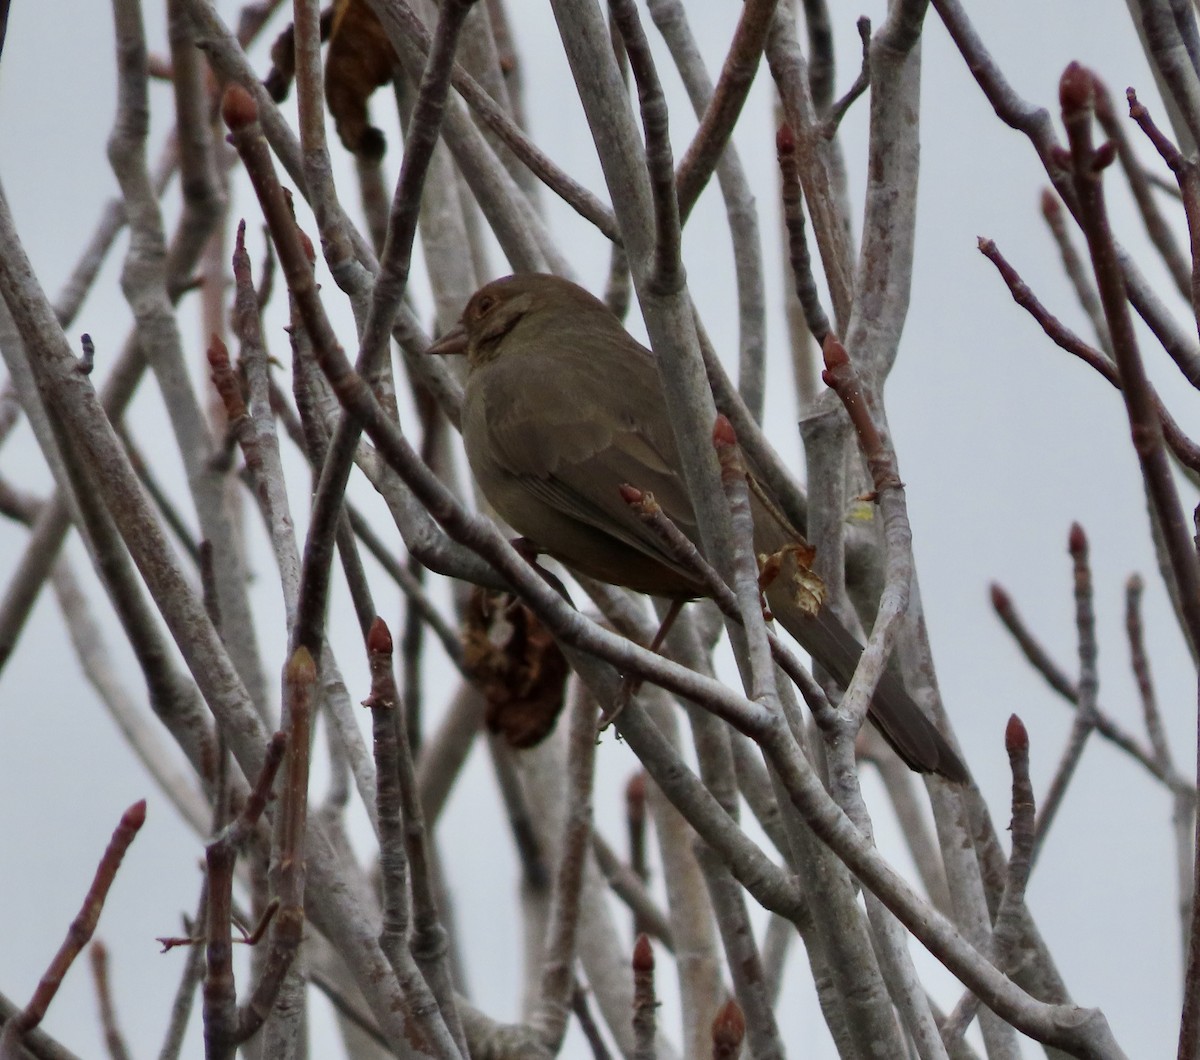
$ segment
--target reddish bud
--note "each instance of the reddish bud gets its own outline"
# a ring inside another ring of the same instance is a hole
[[[625,792],[627,815],[632,819],[639,821],[644,819],[646,802],[646,777],[644,772],[640,770],[632,775],[627,784]]]
[[[124,813],[120,823],[121,828],[140,829],[145,822],[147,805],[146,799],[142,799],[131,805]]]
[[[1129,576],[1126,583],[1126,588],[1127,592],[1136,593],[1141,593],[1144,589],[1144,581],[1140,574],[1134,573]]]
[[[715,1056],[736,1056],[744,1039],[746,1027],[744,1015],[736,1000],[730,998],[718,1011],[712,1025],[712,1037]]]
[[[271,737],[268,742],[266,756],[268,760],[274,759],[276,760],[281,759],[287,743],[287,734],[283,731],[276,731]]]
[[[1003,613],[1011,610],[1012,605],[1011,600],[1006,590],[997,583],[993,583],[990,587],[990,595],[993,608],[998,612]]]
[[[796,148],[796,142],[794,133],[789,124],[785,122],[778,127],[776,138],[776,145],[777,153],[781,155],[790,154],[794,152]]]
[[[297,230],[299,235],[303,250],[310,265],[315,265],[317,258],[316,252],[313,244],[311,240],[303,230],[297,226]]]
[[[369,629],[366,640],[367,648],[370,653],[391,655],[393,651],[393,640],[387,625],[381,617],[376,616]]]
[[[225,343],[214,333],[211,338],[207,353],[212,383],[222,401],[227,419],[232,423],[239,421],[246,415],[246,408],[239,379],[233,370]]]
[[[634,945],[632,957],[632,968],[635,973],[648,973],[654,970],[655,965],[652,946],[646,933],[639,933]]]
[[[1106,168],[1112,164],[1116,157],[1116,147],[1113,141],[1109,140],[1101,144],[1096,150],[1093,156],[1092,169],[1097,172]]]
[[[850,361],[848,354],[844,346],[832,332],[826,335],[822,348],[823,356],[826,369],[831,370],[849,365]]]
[[[1044,188],[1041,194],[1041,209],[1044,216],[1048,219],[1056,219],[1061,213],[1061,205],[1058,197],[1052,188]]]
[[[1017,753],[1028,753],[1029,747],[1029,739],[1027,730],[1018,715],[1012,714],[1007,722],[1005,734],[1005,742],[1006,750],[1009,755]]]
[[[1066,68],[1060,79],[1059,94],[1060,104],[1065,118],[1070,113],[1076,113],[1092,106],[1094,98],[1094,79],[1092,74],[1086,67],[1073,60]]]
[[[1085,531],[1078,522],[1073,522],[1069,532],[1069,553],[1073,556],[1078,556],[1086,554],[1088,547],[1088,540]]]
[[[618,487],[620,495],[627,504],[634,505],[639,504],[642,500],[644,495],[642,491],[627,483],[623,483]]]
[[[217,334],[213,332],[207,352],[207,358],[211,368],[215,371],[228,370],[230,364],[227,346]]]
[[[718,413],[715,421],[712,435],[714,446],[718,447],[727,446],[733,446],[737,444],[737,437],[736,432],[731,422],[724,414]]]
[[[252,95],[241,84],[231,83],[224,92],[221,105],[222,118],[228,128],[235,132],[257,121],[258,117],[257,105]]]

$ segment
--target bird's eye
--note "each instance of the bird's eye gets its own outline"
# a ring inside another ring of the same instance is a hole
[[[474,315],[480,319],[493,309],[498,300],[495,295],[487,294],[479,298],[474,308]]]

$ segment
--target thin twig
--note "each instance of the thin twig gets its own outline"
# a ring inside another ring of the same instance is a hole
[[[1055,662],[1027,626],[1017,611],[1007,591],[994,583],[991,589],[991,600],[993,608],[1033,667],[1057,693],[1077,708],[1078,704],[1078,690],[1075,683]],[[1136,760],[1155,777],[1173,791],[1195,792],[1195,787],[1181,774],[1165,771],[1151,749],[1147,749],[1098,704],[1095,706],[1097,731]]]
[[[755,417],[761,419],[765,394],[765,301],[762,259],[757,211],[745,169],[735,146],[729,141],[717,163],[716,171],[729,225],[737,286],[739,321],[739,350],[738,391]],[[681,0],[655,0],[647,6],[680,72],[694,110],[704,118],[719,104],[716,93],[723,90],[722,84],[714,89],[689,26],[686,10]],[[751,15],[762,15],[759,4],[747,4],[722,74],[723,80],[737,50],[749,46],[742,31]],[[743,57],[751,70],[759,63],[758,55]],[[681,193],[682,214],[686,218],[689,211]],[[676,179],[683,174],[686,155]]]
[[[862,44],[862,60],[860,70],[851,86],[841,98],[832,104],[823,124],[822,133],[827,139],[831,139],[836,135],[838,127],[852,105],[870,87],[870,69],[871,21],[864,16],[858,19],[856,25]]]
[[[1027,730],[1017,715],[1012,715],[1006,728],[1005,741],[1012,774],[1011,819],[1012,849],[1003,893],[997,907],[992,943],[992,956],[1001,969],[1012,969],[1022,928],[1020,912],[1025,899],[1025,891],[1032,869],[1037,838],[1034,795],[1029,771],[1029,742]],[[950,1014],[941,1021],[941,1031],[947,1047],[952,1048],[965,1032],[978,1008],[979,999],[968,991],[958,1002]]]
[[[105,902],[127,850],[145,822],[146,802],[142,799],[125,811],[100,861],[91,884],[62,944],[38,984],[28,1005],[6,1021],[0,1037],[0,1056],[7,1060],[18,1060],[22,1052],[22,1037],[41,1023],[73,962],[93,935]]]
[[[596,703],[581,682],[573,682],[567,757],[567,784],[563,831],[556,864],[536,1006],[527,1022],[537,1030],[540,1039],[550,1051],[557,1053],[561,1047],[576,990],[574,975],[581,896],[592,835],[592,795],[594,780]]]
[[[182,1049],[198,986],[203,979],[205,954],[202,946],[193,944],[187,947],[187,954],[170,1012],[170,1018],[158,1056],[158,1060],[177,1060]],[[207,908],[207,877],[202,880],[196,920],[189,922],[185,915],[184,926],[188,936],[197,941],[202,938],[205,930],[204,919]]]
[[[278,732],[269,742],[263,753],[263,765],[253,789],[237,818],[206,848],[207,879],[208,884],[205,932],[206,972],[204,987],[204,1034],[207,1056],[219,1058],[233,1056],[237,1045],[237,1020],[236,997],[232,964],[232,892],[235,862],[240,848],[254,832],[266,808],[272,784],[285,752],[288,739]]]
[[[1200,326],[1200,307],[1196,307],[1197,297],[1200,293],[1200,169],[1193,160],[1187,158],[1155,124],[1146,107],[1140,103],[1134,90],[1127,89],[1130,117],[1137,123],[1176,177],[1189,230],[1192,265],[1186,283],[1182,277],[1177,280],[1183,294],[1193,302],[1195,319]],[[1169,267],[1173,262],[1163,254]],[[1180,262],[1180,272],[1186,267]],[[1193,378],[1192,383],[1196,386],[1197,380]],[[1101,108],[1097,105],[1098,116]]]
[[[1097,78],[1095,83],[1096,93],[1096,116],[1106,135],[1116,148],[1118,158],[1148,235],[1181,295],[1186,298],[1191,296],[1191,267],[1176,242],[1174,230],[1159,209],[1146,172],[1126,133],[1126,125],[1115,113],[1112,99],[1106,86]],[[1133,111],[1133,97],[1129,100]]]
[[[22,1051],[17,1060],[26,1060],[31,1057],[35,1060],[81,1060],[78,1056],[63,1046],[53,1037],[41,1029],[35,1028],[24,1033],[21,1040]],[[0,992],[0,1028],[20,1015],[21,1009]]]
[[[1142,578],[1134,574],[1126,582],[1126,627],[1131,659],[1131,666],[1138,688],[1144,722],[1156,762],[1166,775],[1174,775],[1176,770],[1159,711],[1145,644],[1141,612]],[[1172,789],[1172,827],[1175,839],[1178,899],[1182,945],[1185,953],[1195,883],[1192,871],[1194,838],[1193,833],[1196,804],[1194,795],[1183,784]]]
[[[372,716],[373,746],[377,780],[376,793],[379,828],[379,873],[382,896],[382,915],[380,927],[380,944],[398,976],[403,973],[403,954],[407,948],[411,916],[409,901],[409,871],[401,812],[395,716],[399,707],[391,674],[392,648],[390,633],[381,619],[377,619],[366,639],[372,691],[362,705],[369,707]]]
[[[1072,231],[1068,229],[1061,202],[1055,190],[1046,187],[1041,194],[1041,213],[1058,247],[1063,268],[1075,291],[1077,300],[1091,324],[1098,344],[1110,361],[1112,357],[1112,344],[1102,307],[1092,278],[1074,245]]]
[[[697,575],[723,614],[740,623],[742,616],[736,595],[705,560],[696,547],[671,521],[652,498],[631,486],[623,486],[621,492],[626,501],[670,549],[674,559]],[[823,691],[792,651],[769,629],[767,635],[773,658],[799,689],[816,718],[831,721],[834,713]]]
[[[372,694],[368,702],[374,712],[386,711],[387,716],[379,718],[380,724],[390,723],[392,732],[384,744],[394,749],[387,756],[395,773],[398,802],[404,825],[402,837],[410,873],[412,904],[412,936],[406,943],[398,938],[388,953],[405,994],[413,997],[414,1010],[422,1012],[421,1025],[444,1024],[445,1031],[437,1027],[439,1049],[456,1048],[464,1057],[469,1054],[449,972],[447,935],[438,911],[429,836],[420,802],[401,701],[396,688],[392,662],[393,642],[386,625],[377,617],[368,636],[368,649],[372,672]],[[390,928],[406,926],[395,914],[404,915],[396,894]],[[434,1011],[426,1014],[421,1010],[432,1005]]]
[[[117,32],[118,80],[118,111],[109,140],[110,161],[126,202],[130,241],[121,276],[121,287],[134,313],[141,345],[159,384],[196,508],[201,536],[212,543],[215,581],[228,653],[262,717],[267,717],[268,701],[257,632],[249,607],[243,558],[224,497],[224,478],[208,460],[213,440],[187,371],[183,343],[167,286],[167,251],[161,213],[146,166],[145,154],[149,120],[145,38],[140,6],[130,0],[115,0],[114,13]],[[181,165],[192,166],[192,148],[181,138]],[[202,169],[206,155],[203,144],[195,144],[195,165]]]
[[[108,949],[100,939],[93,942],[89,952],[91,966],[105,1042],[111,1060],[130,1060],[130,1054],[123,1035],[117,1023],[115,1007],[112,998],[108,973]]]
[[[643,934],[638,936],[634,946],[632,959],[634,986],[634,1000],[632,1018],[635,1041],[633,1060],[657,1060],[655,1041],[657,1029],[656,1010],[658,1004],[655,993],[654,980],[655,961],[648,937]]]
[[[680,216],[685,221],[715,169],[730,140],[758,67],[779,0],[749,0],[744,5],[719,78],[695,135],[685,152],[678,168],[677,184]]]
[[[587,992],[576,983],[572,998],[572,1010],[576,1018],[592,1052],[593,1060],[610,1060],[610,1054],[592,1014],[587,998]]]
[[[669,115],[665,97],[642,25],[632,0],[608,0],[614,23],[621,32],[630,66],[637,88],[645,141],[646,159],[654,218],[654,259],[652,276],[648,278],[648,285],[653,291],[676,292],[682,284],[682,263],[680,255],[680,233],[682,225],[683,205],[676,189],[668,124]]]
[[[802,189],[795,155],[796,142],[790,127],[786,123],[780,126],[776,136],[776,148],[781,178],[781,192],[784,222],[788,237],[788,247],[794,288],[810,332],[818,344],[823,343],[831,329],[829,320],[820,302],[820,297],[813,275],[807,240]]]
[[[454,0],[443,5],[406,140],[406,149],[393,200],[388,240],[372,292],[370,307],[361,339],[357,370],[372,379],[384,361],[395,316],[406,289],[420,203],[420,193],[442,122],[457,39],[473,0]],[[309,532],[305,547],[294,640],[319,653],[329,584],[331,548],[341,512],[341,502],[361,427],[345,415],[333,435],[313,504]],[[315,297],[315,283],[311,274],[302,282]],[[294,267],[287,280],[295,295],[297,278]],[[315,322],[306,315],[305,322],[311,332]],[[272,234],[279,240],[273,225]]]
[[[1110,358],[1081,340],[1043,305],[1028,285],[990,239],[980,238],[978,245],[980,250],[996,267],[1007,286],[1015,302],[1027,311],[1056,345],[1075,356],[1094,369],[1117,390],[1122,390],[1121,378],[1115,365]],[[1173,454],[1187,467],[1200,472],[1200,447],[1185,434],[1155,392],[1152,392],[1153,402],[1163,430],[1164,437]]]
[[[757,1058],[780,1060],[787,1055],[775,1017],[762,962],[745,907],[744,894],[729,872],[709,848],[700,847],[697,856],[704,873],[723,943],[728,967],[740,1005],[731,999],[720,1010],[712,1025],[713,1056],[737,1056],[748,1028],[745,1018],[740,1020],[740,1033],[736,1033],[733,1011],[741,1018],[743,1011],[750,1013],[749,1027],[752,1055]]]
[[[1056,191],[1072,214],[1081,219],[1079,199],[1048,111],[1021,98],[1007,80],[970,21],[960,0],[931,0],[977,83],[1001,120],[1028,138]],[[1165,304],[1129,255],[1113,241],[1112,248],[1113,262],[1131,303],[1190,381],[1200,380],[1200,351],[1194,335],[1188,336],[1173,319]]]
[[[1161,529],[1172,574],[1179,590],[1180,607],[1187,635],[1192,645],[1200,645],[1200,569],[1163,441],[1163,434],[1131,321],[1126,294],[1126,282],[1109,225],[1100,174],[1112,153],[1092,148],[1093,76],[1077,64],[1070,64],[1059,82],[1064,122],[1071,145],[1069,159],[1083,227],[1110,331],[1135,448],[1149,497]],[[1196,1003],[1200,1012],[1200,968],[1198,964]]]

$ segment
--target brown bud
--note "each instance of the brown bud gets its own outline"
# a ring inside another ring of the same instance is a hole
[[[1078,557],[1087,553],[1088,549],[1088,540],[1085,531],[1078,522],[1073,522],[1069,532],[1069,553],[1074,557]]]
[[[258,120],[257,104],[251,94],[240,84],[230,83],[223,94],[221,107],[222,119],[230,130],[235,132]]]
[[[124,813],[121,820],[121,827],[133,829],[139,829],[145,823],[147,805],[146,800],[142,799],[131,805]]]
[[[1011,599],[1005,589],[997,583],[993,583],[990,587],[991,602],[994,609],[998,612],[1003,613],[1011,610],[1012,604]]]
[[[1027,730],[1019,716],[1013,713],[1006,724],[1005,739],[1006,752],[1011,755],[1015,753],[1027,753],[1029,749],[1029,739]]]
[[[641,821],[645,818],[646,796],[646,776],[643,770],[639,770],[630,777],[625,792],[627,814],[630,819]]]
[[[652,946],[647,935],[640,932],[634,944],[632,959],[632,967],[635,972],[653,972],[655,965]]]
[[[1093,157],[1092,166],[1093,171],[1098,172],[1106,168],[1112,164],[1116,157],[1116,146],[1114,142],[1110,140],[1101,144],[1096,150]]]
[[[1094,81],[1092,73],[1085,67],[1076,61],[1072,61],[1066,68],[1060,79],[1059,94],[1060,104],[1065,116],[1069,113],[1079,112],[1091,106],[1094,98]]]
[[[213,332],[207,352],[207,358],[211,369],[216,370],[227,369],[230,363],[227,346],[218,334]]]
[[[825,338],[822,351],[826,369],[830,370],[848,365],[850,361],[848,354],[844,346],[831,331]]]
[[[737,1057],[745,1035],[745,1020],[744,1015],[736,1000],[730,998],[718,1011],[712,1025],[712,1033],[714,1056],[729,1057]]]
[[[310,238],[298,225],[297,229],[305,256],[310,265],[315,266],[317,258],[315,248]]]
[[[718,447],[725,446],[732,446],[737,444],[737,437],[736,432],[731,422],[724,414],[718,413],[714,425],[712,437],[714,445]]]
[[[393,640],[387,625],[381,617],[376,616],[369,629],[366,641],[368,651],[373,654],[382,654],[391,655],[393,651]]]

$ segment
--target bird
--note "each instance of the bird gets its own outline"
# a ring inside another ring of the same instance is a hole
[[[556,275],[529,273],[490,281],[471,296],[457,324],[428,347],[431,354],[466,354],[468,364],[461,421],[466,458],[482,494],[500,517],[540,553],[548,554],[581,575],[672,601],[684,601],[708,595],[706,588],[622,497],[623,485],[647,492],[682,533],[700,548],[697,520],[682,474],[678,450],[653,353],[627,332],[619,318],[586,289]],[[911,769],[964,783],[969,775],[961,759],[889,669],[876,688],[867,716]],[[848,684],[864,647],[827,606],[808,614],[777,579],[764,592],[775,619],[843,688]],[[769,555],[804,539],[772,504],[761,483],[752,482],[756,553]]]

